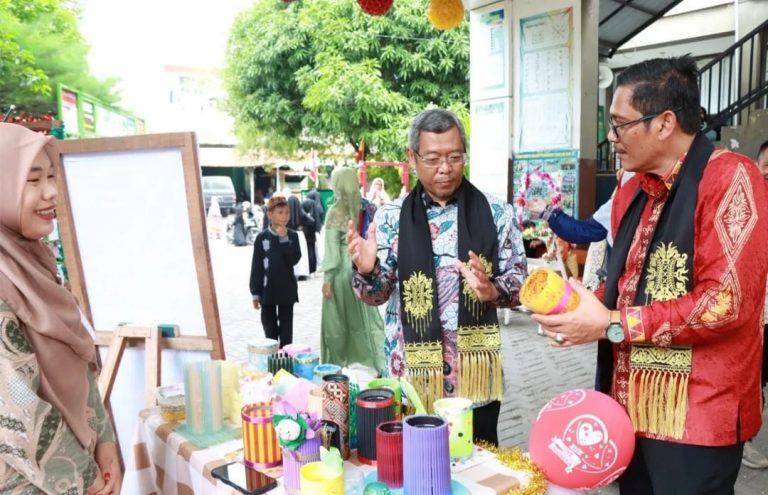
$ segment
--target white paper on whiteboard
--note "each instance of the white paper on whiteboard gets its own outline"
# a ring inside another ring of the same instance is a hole
[[[64,155],[64,166],[67,178],[68,190],[86,287],[96,330],[112,330],[121,322],[173,323],[179,325],[181,334],[187,336],[206,336],[206,331],[193,251],[181,154],[179,148]]]

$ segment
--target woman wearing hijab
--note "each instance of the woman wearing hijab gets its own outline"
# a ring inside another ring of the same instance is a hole
[[[322,267],[324,274],[321,332],[321,361],[345,366],[354,363],[360,363],[379,371],[383,369],[385,361],[384,350],[384,324],[377,307],[367,305],[356,298],[352,290],[352,264],[347,253],[346,234],[350,220],[360,228],[361,219],[369,214],[364,210],[356,171],[349,168],[334,169],[331,181],[336,196],[327,214],[325,228],[325,251]]]
[[[55,176],[61,166],[55,139],[34,133],[16,124],[0,124],[0,274],[0,418],[0,486],[4,493],[57,493],[98,495],[119,494],[122,479],[113,429],[95,383],[96,356],[94,342],[74,298],[58,281],[54,255],[40,240],[52,232],[57,198]]]
[[[313,217],[315,220],[316,232],[319,233],[324,225],[326,212],[325,211],[325,207],[322,201],[320,194],[317,189],[313,189],[307,193],[306,198],[312,200],[315,204]]]
[[[385,189],[385,184],[382,178],[378,177],[372,180],[372,182],[367,195],[367,200],[374,204],[378,208],[391,201],[391,200]]]
[[[288,228],[299,232],[304,230],[306,220],[304,211],[301,205],[301,200],[293,194],[288,187],[282,192],[287,199],[289,208],[289,219]],[[310,268],[307,240],[304,235],[299,235],[299,242],[302,256],[298,263],[294,265],[294,275],[300,280],[306,280],[311,273]]]

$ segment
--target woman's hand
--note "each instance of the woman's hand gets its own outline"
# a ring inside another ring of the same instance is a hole
[[[331,287],[330,283],[324,283],[322,287],[322,294],[325,299],[329,300],[333,298],[332,288]]]
[[[97,464],[99,467],[104,484],[102,488],[94,492],[94,495],[120,495],[122,480],[122,476],[116,442],[102,442],[97,445],[95,455]],[[94,485],[98,485],[98,481]]]

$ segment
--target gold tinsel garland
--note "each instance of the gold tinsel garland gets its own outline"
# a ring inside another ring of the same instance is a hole
[[[437,30],[445,30],[452,29],[460,25],[464,18],[465,13],[463,4],[461,0],[431,0],[428,9],[427,15],[430,22]]]
[[[533,462],[525,456],[520,448],[505,449],[501,449],[484,442],[479,442],[478,445],[495,455],[501,464],[515,471],[522,471],[530,474],[530,480],[525,488],[511,490],[505,495],[544,495],[548,486],[547,480],[542,470]]]

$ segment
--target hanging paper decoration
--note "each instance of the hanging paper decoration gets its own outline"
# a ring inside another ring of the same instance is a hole
[[[372,16],[379,16],[384,15],[392,8],[394,0],[357,0],[358,3],[363,11],[368,14]]]
[[[460,25],[464,18],[464,7],[461,0],[431,0],[429,6],[427,14],[429,20],[432,25],[439,30],[447,30],[452,29]]]

